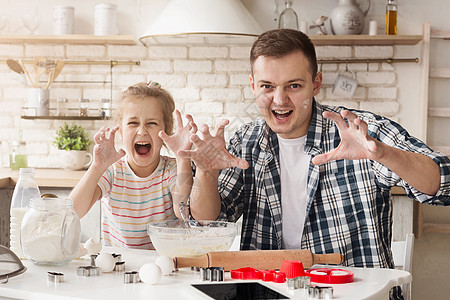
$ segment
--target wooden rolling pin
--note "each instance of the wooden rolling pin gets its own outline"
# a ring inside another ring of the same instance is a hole
[[[197,257],[174,257],[175,268],[192,267],[198,267],[202,268],[211,267],[224,267],[225,271],[246,267],[251,267],[260,270],[280,269],[283,260],[297,260],[302,262],[304,269],[309,268],[315,264],[341,264],[343,261],[343,257],[340,253],[324,254],[314,254],[310,251],[305,249],[300,249],[296,250],[258,250],[236,251],[226,251],[210,252]]]

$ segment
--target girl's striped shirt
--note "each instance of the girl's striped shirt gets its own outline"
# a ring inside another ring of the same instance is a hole
[[[141,249],[154,249],[150,239],[147,233],[147,224],[150,222],[157,222],[176,219],[173,209],[172,198],[171,193],[175,187],[176,177],[176,160],[173,158],[161,156],[159,164],[153,173],[146,178],[141,178],[135,175],[128,164],[125,156],[110,166],[103,175],[98,184],[102,192],[101,204],[102,208],[102,231],[103,241],[104,245]]]

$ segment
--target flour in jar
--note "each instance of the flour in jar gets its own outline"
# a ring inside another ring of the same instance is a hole
[[[28,220],[27,225],[22,227],[22,245],[25,253],[29,258],[38,263],[53,262],[64,261],[68,258],[67,247],[64,243],[63,223],[69,228],[67,233],[71,234],[70,229],[71,227],[77,228],[71,224],[67,224],[67,217],[65,220],[65,214],[49,214],[48,212],[42,213],[35,213],[33,216],[33,220]]]

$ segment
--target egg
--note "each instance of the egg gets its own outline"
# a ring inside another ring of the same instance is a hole
[[[161,268],[156,264],[154,263],[146,263],[140,268],[139,272],[139,276],[142,282],[149,284],[155,284],[161,280],[162,274]]]
[[[155,264],[159,266],[161,268],[162,274],[163,275],[170,275],[172,272],[174,268],[174,263],[172,258],[168,256],[160,256],[155,260]]]
[[[80,257],[86,255],[87,255],[88,252],[86,248],[83,247],[85,246],[81,243],[80,242],[79,249],[79,253],[78,257]]]
[[[87,250],[87,254],[88,256],[92,255],[97,254],[102,250],[102,246],[100,242],[96,242],[93,238],[89,238],[84,244],[84,248]]]
[[[115,259],[112,254],[108,253],[101,253],[96,257],[95,262],[96,266],[100,268],[105,273],[113,271],[115,266]]]

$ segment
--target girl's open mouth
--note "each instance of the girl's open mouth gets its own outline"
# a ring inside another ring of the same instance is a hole
[[[145,156],[150,152],[151,148],[151,144],[146,142],[137,142],[134,146],[135,149],[138,155]]]
[[[285,110],[287,111],[281,110],[272,110],[272,112],[275,117],[276,118],[281,120],[287,118],[291,115],[293,111],[291,110]]]

